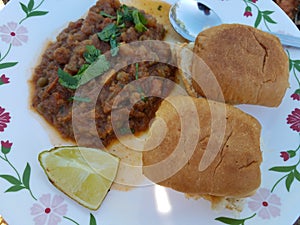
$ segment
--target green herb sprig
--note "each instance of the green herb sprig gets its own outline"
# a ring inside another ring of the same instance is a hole
[[[142,14],[137,10],[133,10],[132,13],[133,21],[135,25],[135,29],[139,32],[142,32],[147,31],[147,27],[145,26],[147,23],[147,21],[143,14]]]
[[[135,9],[131,9],[127,6],[126,5],[122,5],[118,11],[116,16],[111,15],[106,13],[107,12],[101,11],[100,13],[102,16],[116,20],[115,23],[111,23],[106,26],[101,32],[97,33],[98,36],[100,40],[110,43],[112,56],[116,56],[118,52],[118,48],[119,44],[117,41],[117,37],[121,35],[121,29],[125,28],[125,23],[127,22],[131,22],[135,24],[135,28],[138,32],[142,32],[147,31],[147,27],[145,25],[147,24],[147,20],[145,17],[139,10]]]
[[[145,103],[148,101],[148,97],[146,97],[144,92],[142,88],[143,87],[138,86],[138,88],[137,86],[138,92],[141,96],[141,100]],[[139,65],[137,62],[135,65],[135,79],[138,80],[139,78]]]
[[[70,89],[76,89],[80,86],[101,75],[105,72],[110,68],[110,64],[107,60],[105,56],[106,55],[101,54],[100,50],[98,50],[95,46],[91,45],[87,45],[85,53],[83,55],[85,59],[86,63],[82,65],[77,74],[73,76],[60,68],[58,70],[59,83],[63,86]]]
[[[121,34],[120,29],[125,25],[119,25],[119,26],[113,23],[111,23],[104,27],[104,28],[101,32],[97,33],[99,39],[106,42],[109,42],[111,47],[111,54],[112,56],[116,56],[118,52],[118,46],[119,46],[116,39]]]

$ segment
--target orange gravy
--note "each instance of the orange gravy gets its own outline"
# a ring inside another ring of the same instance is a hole
[[[143,176],[142,169],[142,152],[133,150],[125,146],[118,140],[113,142],[113,144],[107,147],[107,151],[117,156],[121,159],[120,162],[119,171],[115,181],[112,187],[112,189],[124,191],[128,191],[135,187],[140,187],[145,185],[149,185],[151,183]],[[151,1],[145,0],[121,0],[121,3],[126,5],[133,6],[141,10],[143,10],[147,13],[153,15],[157,19],[158,23],[163,24],[167,32],[166,34],[165,41],[173,42],[174,43],[185,42],[185,40],[174,31],[169,21],[168,17],[170,6],[171,5],[163,1],[155,0]],[[76,145],[76,143],[69,140],[63,138],[56,129],[43,118],[31,107],[31,111],[32,111],[35,118],[43,127],[47,131],[50,141],[53,146]],[[31,81],[29,81],[30,91],[33,86]],[[143,138],[139,136],[138,138]]]

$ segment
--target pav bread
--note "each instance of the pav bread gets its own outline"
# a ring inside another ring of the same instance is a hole
[[[193,58],[189,59],[185,57],[181,58],[181,65],[191,65],[191,76],[185,77],[184,78],[187,89],[193,89],[196,94],[207,98],[232,104],[252,104],[273,107],[279,106],[286,91],[289,86],[289,62],[288,57],[281,44],[278,38],[273,35],[252,27],[246,25],[236,24],[223,24],[218,26],[207,29],[199,33],[193,46]],[[211,75],[216,78],[218,85],[204,78],[204,73],[208,73],[203,67],[203,63],[199,63],[199,60],[204,62],[211,69]],[[222,95],[214,94],[221,88]],[[203,91],[204,86],[210,90]]]
[[[257,120],[251,116],[232,106],[202,98],[196,98],[188,96],[173,96],[164,100],[156,113],[155,118],[151,125],[142,158],[143,162],[143,174],[150,180],[163,186],[171,188],[180,192],[196,195],[209,196],[230,197],[239,198],[248,196],[253,194],[260,185],[261,181],[260,165],[262,161],[262,154],[260,148],[260,140],[261,126]],[[206,166],[201,167],[204,159]]]

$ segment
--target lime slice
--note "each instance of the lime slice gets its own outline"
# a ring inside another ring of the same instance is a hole
[[[97,149],[72,146],[66,146],[64,147],[57,147],[50,150],[41,152],[38,159],[46,174],[51,183],[56,187],[78,203],[92,210],[98,209],[110,188],[116,176],[119,164],[119,158],[116,157],[104,151]]]

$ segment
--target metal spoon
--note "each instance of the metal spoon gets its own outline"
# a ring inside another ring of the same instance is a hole
[[[210,8],[201,2],[194,0],[179,0],[170,8],[169,15],[169,19],[171,24],[176,32],[186,39],[190,41],[194,42],[198,34],[204,29],[222,24],[221,18]],[[268,32],[278,37],[281,41],[282,45],[295,47],[300,48],[300,38],[298,37],[282,34],[272,32]]]
[[[201,3],[194,0],[180,0],[174,4],[171,8],[169,12],[169,18],[172,25],[176,32],[178,33],[186,39],[190,41],[195,41],[196,36],[204,29],[221,24],[222,22],[218,15],[212,10],[205,5]]]

